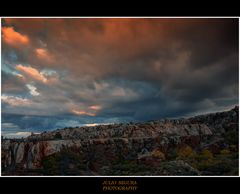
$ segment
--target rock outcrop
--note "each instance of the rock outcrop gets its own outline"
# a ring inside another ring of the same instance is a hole
[[[182,147],[188,145],[196,149],[200,149],[217,146],[225,146],[220,136],[230,129],[234,129],[238,131],[238,107],[227,112],[204,115],[186,119],[163,120],[140,123],[116,124],[95,126],[93,127],[67,128],[50,132],[46,132],[38,135],[34,135],[22,140],[2,140],[2,167],[3,171],[9,172],[13,173],[19,171],[39,169],[43,169],[43,163],[44,159],[61,151],[67,148],[75,148],[78,154],[83,156],[85,163],[88,163],[93,157],[92,161],[101,160],[111,162],[122,160],[136,159],[137,160],[143,156],[156,150],[163,153],[167,157],[171,149]],[[186,168],[194,174],[198,174],[198,170],[193,170],[187,163],[173,161],[167,165],[172,167],[176,162],[176,166],[185,166],[182,171]],[[95,162],[95,168],[103,168]]]

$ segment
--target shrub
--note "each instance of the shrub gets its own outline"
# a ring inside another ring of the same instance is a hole
[[[223,155],[229,155],[230,154],[230,150],[226,149],[224,149],[220,151],[220,154]]]
[[[44,174],[57,174],[58,172],[58,163],[57,158],[53,155],[52,155],[48,157],[43,160],[43,164]]]
[[[184,147],[180,149],[179,149],[177,154],[179,159],[186,159],[195,157],[196,154],[194,150],[189,146],[186,146]]]
[[[176,149],[170,149],[168,152],[167,157],[169,160],[173,160],[177,158],[178,155],[176,154],[178,154]]]
[[[47,175],[67,175],[76,174],[80,171],[78,170],[85,170],[86,168],[86,166],[84,162],[84,158],[78,151],[75,147],[70,147],[72,148],[62,148],[60,152],[55,153],[52,155],[48,156],[43,159],[43,173]]]
[[[239,135],[238,131],[234,130],[229,130],[231,131],[227,131],[225,134],[225,137],[228,143],[234,145],[238,145],[239,139]]]
[[[197,168],[198,170],[207,172],[213,175],[223,175],[231,171],[232,170],[232,166],[231,162],[225,161],[221,161],[215,160],[211,161],[207,160],[209,161],[203,161],[197,164]]]
[[[204,149],[201,154],[201,156],[200,154],[201,159],[208,160],[212,160],[214,157],[212,153],[210,153],[212,152],[206,149]]]
[[[197,156],[196,160],[189,164],[192,166],[200,171],[201,171],[202,175],[236,175],[238,171],[238,153],[236,152],[232,152],[231,153],[229,149],[224,149],[219,152],[221,153],[214,156],[213,155],[210,150],[205,149],[198,155]]]
[[[62,139],[62,136],[60,132],[58,132],[54,135],[54,139]]]
[[[157,159],[165,160],[166,158],[165,159],[165,154],[163,153],[159,150],[155,150],[150,154],[155,158],[159,158]]]
[[[230,145],[229,147],[230,151],[234,152],[238,151],[238,147],[235,145]]]

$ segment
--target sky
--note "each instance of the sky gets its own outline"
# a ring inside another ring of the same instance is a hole
[[[238,64],[239,44],[238,19],[212,19],[148,18],[24,18],[3,18],[1,33],[2,46],[1,57],[1,81],[2,135],[26,134],[32,131],[38,132],[73,126],[91,125],[99,123],[140,122],[165,118],[187,117],[208,112],[215,112],[229,109],[238,104],[239,86],[238,80],[239,68]]]

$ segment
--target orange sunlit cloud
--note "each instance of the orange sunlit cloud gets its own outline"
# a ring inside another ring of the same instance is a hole
[[[96,126],[100,124],[94,123],[90,124],[86,124],[85,126],[90,127]]]
[[[50,55],[46,49],[41,48],[37,48],[35,51],[37,57],[39,58],[50,62],[53,61],[52,55],[51,57]]]
[[[72,110],[73,113],[77,115],[83,115],[92,116],[96,116],[96,114],[87,112],[86,111],[82,111]]]
[[[93,106],[89,106],[88,109],[91,111],[89,112],[88,112],[81,110],[80,111],[76,110],[72,110],[73,113],[77,115],[83,115],[92,116],[96,116],[96,113],[96,112],[102,108],[100,105],[91,105]],[[95,113],[93,113],[94,111]]]
[[[13,27],[2,27],[3,38],[4,42],[5,42],[10,45],[12,46],[27,45],[29,43],[29,39],[28,36],[20,34],[19,32],[15,31]]]
[[[100,110],[102,107],[99,105],[92,105],[94,106],[89,106],[89,109],[94,110]]]
[[[44,83],[48,82],[47,81],[46,77],[39,72],[38,70],[29,66],[27,67],[28,66],[24,66],[20,64],[16,66],[16,69],[35,79]]]

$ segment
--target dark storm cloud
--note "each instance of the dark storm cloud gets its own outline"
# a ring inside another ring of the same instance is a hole
[[[4,96],[3,113],[28,115],[31,120],[38,120],[36,115],[42,115],[38,125],[48,129],[65,124],[72,125],[84,122],[102,122],[158,119],[164,117],[176,117],[226,109],[238,103],[238,19],[232,19],[14,19],[4,19],[2,37],[2,60],[4,64],[2,68],[2,92]],[[22,119],[16,119],[20,128],[26,128]],[[57,116],[64,116],[68,119],[61,119]],[[51,120],[47,116],[56,118]],[[45,123],[47,128],[40,124]],[[27,121],[31,125],[36,124]]]
[[[226,19],[224,20],[217,20],[209,21],[207,26],[203,24],[198,27],[193,25],[192,37],[188,40],[188,44],[191,49],[193,54],[191,58],[190,62],[193,67],[199,68],[208,66],[213,64],[227,57],[232,55],[233,53],[238,54],[238,22],[235,22],[231,19]],[[207,49],[206,47],[207,44]]]
[[[22,78],[17,77],[16,79],[16,76],[11,74],[7,74],[6,72],[2,71],[2,75],[1,73],[2,79],[2,91],[6,92],[4,93],[15,94],[24,94],[28,91],[21,79]]]

